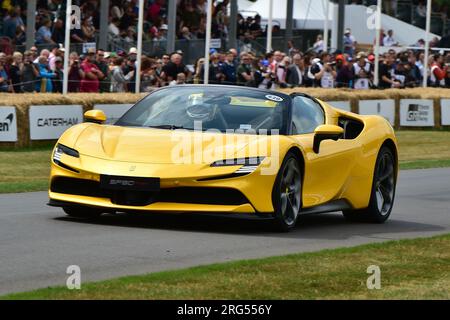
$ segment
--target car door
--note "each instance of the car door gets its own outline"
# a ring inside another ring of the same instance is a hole
[[[303,186],[303,207],[309,207],[325,203],[335,199],[338,199],[345,190],[348,183],[352,183],[349,177],[359,150],[358,144],[352,140],[339,139],[338,141],[328,140],[322,141],[318,154],[313,151],[314,131],[317,126],[327,123],[326,115],[320,103],[309,97],[301,95],[292,95],[291,130],[292,137],[301,145],[304,151],[305,158],[305,170]]]

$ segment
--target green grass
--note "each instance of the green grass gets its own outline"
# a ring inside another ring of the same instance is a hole
[[[64,287],[56,287],[5,296],[1,299],[450,299],[450,234],[431,238],[395,241],[338,249],[253,260],[247,260],[137,276],[129,276],[106,281],[82,284],[81,290],[69,290]],[[367,269],[371,265],[378,265],[381,270],[381,290],[368,290],[366,284],[368,276]]]
[[[47,190],[51,149],[53,145],[45,144],[35,147],[15,150],[10,148],[8,149],[2,148],[0,154],[0,193],[9,193]],[[399,157],[401,169],[420,169],[442,167],[450,167],[450,131],[403,131],[396,132],[399,143]]]

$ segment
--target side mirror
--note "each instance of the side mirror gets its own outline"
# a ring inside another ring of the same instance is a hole
[[[336,141],[343,137],[344,131],[344,129],[338,126],[334,125],[320,125],[315,129],[314,134],[313,150],[315,153],[319,153],[320,145],[321,142],[325,140],[334,140]]]
[[[91,122],[101,124],[105,122],[107,118],[106,117],[105,113],[101,110],[97,110],[93,109],[95,110],[90,110],[84,113],[84,117],[86,122]]]

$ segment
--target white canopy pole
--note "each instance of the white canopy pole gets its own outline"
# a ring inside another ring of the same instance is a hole
[[[209,75],[210,53],[211,34],[212,16],[212,4],[213,0],[207,0],[207,14],[206,29],[205,50],[204,74],[204,84],[208,84],[209,82]]]
[[[324,47],[323,51],[326,52],[328,51],[328,47],[329,35],[328,36],[329,30],[329,13],[330,5],[329,0],[323,0],[326,2],[325,7],[325,11],[324,28],[324,32],[323,43],[324,41],[323,49]]]
[[[427,9],[426,26],[425,53],[423,71],[423,87],[427,87],[428,75],[429,52],[430,46],[430,37],[431,17],[431,13],[432,7],[431,0],[427,0]]]
[[[376,28],[376,37],[375,52],[375,56],[374,77],[374,86],[378,86],[380,81],[379,76],[379,69],[380,57],[379,59],[380,51],[380,42],[381,24],[382,4],[382,0],[378,0],[377,6],[376,21],[375,20]]]
[[[63,77],[63,95],[67,95],[68,89],[69,64],[70,46],[70,32],[72,24],[71,16],[72,12],[72,2],[71,0],[67,0],[66,16],[65,29],[64,59],[63,70],[64,70]]]
[[[138,31],[137,40],[137,55],[135,75],[135,92],[138,93],[140,92],[141,73],[141,69],[142,63],[141,64],[142,56],[142,49],[143,27],[143,22],[144,4],[144,0],[139,0],[139,6],[138,23],[137,27]]]
[[[273,17],[273,0],[269,0],[269,12],[267,30],[267,39],[266,52],[268,52],[272,51],[272,35]]]

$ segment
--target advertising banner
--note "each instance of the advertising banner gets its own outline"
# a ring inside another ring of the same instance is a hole
[[[450,99],[441,99],[441,123],[442,125],[449,126],[450,124]]]
[[[9,106],[5,107],[1,106],[0,109],[0,142],[13,142],[17,141],[17,122],[16,111],[15,107],[11,107]]]
[[[58,139],[64,131],[72,126],[83,122],[83,109],[81,105],[38,105],[34,106],[30,106],[29,112],[30,140],[51,140]]]
[[[433,127],[435,124],[434,119],[434,115],[433,100],[411,99],[401,99],[400,102],[400,125],[403,126],[428,127]]]

